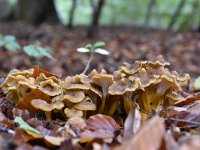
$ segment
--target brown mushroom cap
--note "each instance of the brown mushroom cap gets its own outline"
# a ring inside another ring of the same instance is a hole
[[[96,105],[93,103],[88,101],[85,101],[78,103],[73,106],[75,108],[79,110],[84,110],[82,111],[87,110],[92,110],[92,111],[96,110]]]
[[[74,109],[76,108],[70,108],[72,109],[69,108],[65,108],[64,112],[67,118],[78,117],[82,117],[83,116],[83,112],[80,110]]]
[[[127,92],[131,92],[135,91],[138,87],[139,86],[138,82],[132,82],[129,80],[125,78],[122,79],[118,81],[117,81],[110,86],[109,89],[108,93],[112,95],[122,95]]]
[[[54,109],[60,110],[64,107],[64,103],[60,101],[57,101],[51,104]]]
[[[91,83],[94,84],[95,84],[101,87],[103,92],[103,94],[107,94],[107,93],[109,86],[113,84],[113,76],[109,74],[99,74],[97,75],[96,75],[92,78]]]
[[[64,92],[64,99],[66,99],[71,102],[74,103],[78,103],[82,101],[83,101],[83,100],[85,97],[85,95],[83,91],[69,90],[65,91]]]
[[[41,82],[40,85],[39,89],[46,94],[50,96],[55,96],[61,94],[62,90],[61,89],[61,85],[60,85],[56,83],[51,79],[47,79],[49,80],[43,81]]]
[[[34,99],[31,101],[31,105],[35,108],[46,112],[50,112],[54,110],[55,109],[59,110],[63,108],[64,106],[64,104],[62,102],[58,101],[54,103],[52,103],[50,104],[43,100],[39,99]]]
[[[83,90],[89,90],[90,87],[89,82],[89,78],[84,75],[76,75],[73,77],[69,76],[65,78],[65,80],[63,84],[63,86],[65,89],[78,90],[78,89]]]
[[[35,108],[46,112],[51,112],[53,109],[53,107],[51,106],[52,105],[43,100],[39,99],[34,99],[31,101],[31,105]]]

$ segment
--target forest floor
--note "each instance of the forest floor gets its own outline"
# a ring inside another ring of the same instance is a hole
[[[107,57],[96,53],[89,70],[96,69],[99,71],[103,68],[112,73],[125,62],[133,63],[137,60],[151,60],[159,55],[163,55],[163,58],[171,64],[168,68],[171,70],[175,70],[180,74],[189,73],[192,83],[200,74],[200,33],[190,32],[183,32],[173,33],[165,31],[156,30],[145,33],[141,29],[128,26],[112,27],[100,27],[97,36],[91,39],[86,38],[87,27],[76,27],[70,30],[61,25],[55,25],[43,24],[37,27],[32,26],[21,22],[9,22],[0,24],[0,34],[5,35],[9,34],[14,35],[21,46],[40,43],[42,46],[52,48],[51,52],[56,60],[50,60],[46,58],[40,58],[36,59],[28,56],[22,50],[14,52],[5,50],[4,48],[0,48],[0,74],[1,80],[7,76],[10,70],[15,69],[20,69],[20,70],[32,68],[35,62],[40,62],[41,68],[60,76],[62,80],[67,76],[82,73],[89,58],[89,54],[76,52],[76,49],[84,46],[89,43],[93,43],[97,41],[103,41],[107,44],[103,48],[111,53]],[[150,112],[150,117],[140,125],[141,117],[138,113],[136,108],[130,111],[127,118],[118,114],[118,118],[98,115],[89,118],[86,122],[88,126],[93,127],[93,131],[86,127],[87,131],[85,134],[90,134],[95,137],[92,142],[78,144],[77,139],[68,138],[64,140],[56,137],[65,134],[62,127],[62,133],[58,133],[59,129],[66,123],[62,121],[55,120],[51,122],[44,120],[44,113],[41,118],[37,118],[39,114],[31,114],[30,112],[16,108],[17,107],[5,99],[9,99],[1,92],[0,105],[0,148],[9,149],[31,150],[34,149],[44,150],[48,148],[53,149],[97,149],[95,150],[104,149],[131,149],[134,147],[136,149],[163,149],[168,150],[181,148],[181,150],[194,149],[199,146],[200,106],[200,93],[191,89],[182,88],[186,91],[180,92],[183,97],[175,106],[165,108],[159,112]],[[38,135],[29,129],[20,127],[25,130],[18,129],[13,121],[16,116],[20,116],[30,125],[42,133],[42,137]],[[73,136],[78,136],[81,131],[75,129],[70,126],[65,126],[66,130]],[[137,131],[136,138],[132,137],[137,127]]]
[[[20,44],[22,46],[29,44],[35,44],[36,42],[40,42],[42,46],[52,48],[52,54],[57,59],[53,61],[45,58],[39,60],[42,62],[43,68],[47,68],[51,71],[57,74],[66,76],[67,75],[74,75],[82,72],[89,57],[89,54],[78,53],[76,49],[84,46],[89,43],[92,43],[98,41],[103,41],[107,44],[104,48],[110,52],[110,55],[106,57],[98,54],[96,54],[91,66],[91,68],[99,69],[103,68],[112,73],[117,68],[124,62],[132,63],[136,60],[148,60],[154,58],[158,55],[163,55],[164,58],[171,63],[170,69],[175,70],[180,73],[188,73],[193,77],[197,77],[200,73],[200,63],[199,59],[200,53],[200,34],[198,33],[188,32],[172,33],[164,31],[153,31],[146,33],[139,29],[126,26],[118,27],[100,27],[98,37],[91,39],[86,38],[87,27],[76,27],[72,30],[69,30],[61,25],[52,25],[44,24],[38,27],[34,27],[30,25],[19,22],[17,23],[0,23],[0,33],[4,35],[9,34],[15,35],[17,40]],[[0,69],[0,73],[4,75],[10,70],[15,68],[19,69],[31,67],[35,60],[25,55],[22,50],[19,52],[9,52],[1,49],[0,54],[0,61],[1,65]]]

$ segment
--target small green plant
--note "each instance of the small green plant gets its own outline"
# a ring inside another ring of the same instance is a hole
[[[11,35],[7,35],[3,36],[0,34],[0,47],[3,47],[7,50],[12,51],[16,51],[20,49],[20,46],[16,40],[15,36]]]
[[[23,49],[25,53],[29,56],[34,57],[32,58],[38,59],[36,58],[46,57],[50,59],[56,59],[51,55],[50,50],[49,48],[45,48],[37,45],[26,45],[28,46],[24,46]]]
[[[90,53],[90,57],[83,72],[81,73],[84,74],[85,74],[89,68],[90,64],[93,59],[93,57],[94,53],[98,53],[102,55],[109,55],[109,52],[106,50],[99,47],[101,47],[105,46],[105,42],[101,41],[99,41],[93,44],[88,44],[84,47],[78,48],[77,51],[81,53]]]
[[[200,76],[196,78],[194,84],[194,89],[196,90],[200,90]]]

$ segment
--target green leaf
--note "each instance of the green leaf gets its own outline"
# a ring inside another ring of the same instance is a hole
[[[197,89],[195,90],[200,89],[200,76],[196,78],[194,84],[194,88]]]
[[[5,37],[4,35],[4,40],[7,42],[11,42],[16,41],[16,40],[15,36],[11,35],[6,35]]]
[[[27,45],[29,46],[25,46],[23,49],[26,54],[33,57],[37,57],[36,58],[41,56],[37,49],[38,48],[33,45]]]
[[[105,46],[105,42],[101,41],[96,42],[93,46],[95,48],[93,49],[98,48],[104,46]]]
[[[40,47],[36,45],[27,45],[29,46],[25,46],[23,49],[26,54],[32,57],[38,58],[39,57],[46,57],[50,59],[54,59],[54,57],[52,56],[47,48]]]
[[[50,53],[48,49],[42,47],[38,47],[38,49],[39,53],[43,56],[45,56],[50,59],[55,59],[53,57]]]
[[[84,47],[87,49],[92,50],[93,47],[92,44],[88,44]]]
[[[20,47],[20,46],[16,40],[15,36],[11,35],[8,35],[4,36],[0,35],[0,46],[2,46],[6,48],[7,50],[12,51],[16,51],[21,48]]]
[[[41,132],[35,129],[29,125],[20,117],[16,117],[14,121],[15,124],[16,122],[19,126],[19,127],[23,129],[37,134],[41,134]]]
[[[12,42],[8,43],[6,43],[5,46],[5,48],[11,51],[18,51],[16,50],[20,49],[20,47],[18,43],[14,42],[10,43]]]

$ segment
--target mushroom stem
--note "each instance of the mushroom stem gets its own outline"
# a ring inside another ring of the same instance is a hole
[[[47,120],[51,121],[52,120],[51,113],[52,112],[46,111],[45,112],[45,113]]]
[[[126,98],[124,98],[124,107],[127,114],[128,114],[131,108],[131,100]]]
[[[87,116],[87,110],[84,110],[83,113],[83,118],[86,118]]]
[[[102,101],[99,111],[99,113],[103,113],[103,112],[105,105],[106,100],[106,96],[103,95],[102,97]]]
[[[108,115],[112,116],[115,112],[117,108],[118,104],[118,101],[116,99],[112,104],[109,110],[108,111]]]

